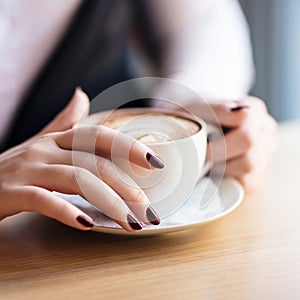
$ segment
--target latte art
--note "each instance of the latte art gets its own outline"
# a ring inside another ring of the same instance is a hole
[[[200,130],[200,125],[192,120],[170,114],[154,113],[136,113],[119,114],[116,112],[111,115],[106,119],[101,124],[129,135],[145,144],[152,144],[176,140],[185,138],[195,134]]]

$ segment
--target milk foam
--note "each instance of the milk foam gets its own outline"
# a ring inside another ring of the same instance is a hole
[[[200,130],[200,126],[195,121],[173,115],[169,115],[160,113],[149,113],[139,113],[117,114],[113,114],[101,124],[129,135],[135,138],[145,144],[150,144],[175,140],[181,139],[192,135]]]

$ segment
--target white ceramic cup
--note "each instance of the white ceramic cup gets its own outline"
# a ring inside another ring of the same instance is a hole
[[[184,204],[195,188],[197,183],[207,172],[210,167],[208,163],[205,163],[207,147],[207,127],[204,121],[196,117],[185,113],[175,112],[160,109],[144,108],[133,109],[129,108],[112,111],[107,111],[91,115],[81,122],[80,126],[107,124],[107,120],[113,116],[114,119],[120,116],[131,116],[127,122],[123,122],[121,126],[118,130],[136,138],[136,132],[143,133],[150,133],[150,140],[142,141],[164,162],[164,168],[147,170],[131,163],[126,159],[121,159],[114,154],[114,147],[121,147],[117,140],[113,143],[112,152],[112,161],[122,168],[144,191],[161,219],[171,214]],[[179,120],[184,120],[193,125],[194,131],[192,134]],[[152,133],[159,139],[157,140],[151,140]],[[198,128],[196,131],[194,124]],[[180,139],[175,137],[180,135]],[[122,175],[119,180],[123,180]]]

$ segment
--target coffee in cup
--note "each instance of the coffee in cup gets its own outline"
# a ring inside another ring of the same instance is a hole
[[[128,161],[130,160],[114,156],[114,147],[120,147],[119,143],[113,144],[112,151],[112,161],[123,169],[144,191],[161,219],[168,216],[184,204],[207,169],[207,165],[205,165],[207,142],[206,126],[204,122],[192,115],[179,112],[171,112],[167,110],[148,108],[129,108],[112,111],[108,111],[90,115],[85,121],[83,125],[103,125],[131,136],[148,146],[164,163],[165,167],[162,169],[155,169],[147,170]],[[124,180],[121,176],[119,180]]]

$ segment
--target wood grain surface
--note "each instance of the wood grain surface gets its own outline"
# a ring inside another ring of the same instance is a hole
[[[259,189],[247,194],[242,206],[225,218],[190,231],[142,238],[113,236],[90,232],[86,233],[69,228],[54,221],[34,214],[24,214],[4,220],[0,224],[0,300],[45,299],[285,299],[300,299],[300,150],[300,123],[287,123],[280,125],[278,137],[278,149],[267,168]]]

